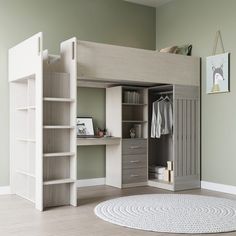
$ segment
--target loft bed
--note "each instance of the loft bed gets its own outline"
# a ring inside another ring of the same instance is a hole
[[[200,59],[197,57],[192,57],[166,53],[160,53],[154,50],[148,50],[104,44],[77,40],[77,66],[78,84],[82,86],[83,84],[87,85],[91,82],[99,84],[108,82],[119,83],[151,84],[170,84],[189,85],[200,86]]]
[[[95,87],[109,87],[113,85],[154,86],[162,84],[185,85],[200,87],[200,58],[190,57],[157,52],[152,50],[146,50],[82,41],[72,38],[61,43],[60,48],[60,55],[49,55],[47,50],[43,50],[43,36],[41,32],[12,47],[9,51],[10,113],[10,179],[12,192],[35,203],[35,207],[41,211],[48,207],[70,204],[77,207],[77,189],[76,185],[77,175],[76,111],[77,103],[77,96],[76,81],[78,86]],[[119,133],[115,136],[120,138],[121,131],[113,120],[122,116],[111,117],[110,122],[107,116],[106,122]],[[114,171],[110,171],[111,177],[107,183],[113,186],[120,186],[121,179],[117,180],[113,178]],[[118,92],[115,100],[121,107],[121,88],[113,88]],[[117,150],[117,157],[121,157],[121,144]],[[110,114],[115,114],[112,109],[116,106],[112,102]],[[142,109],[146,112],[147,106],[143,103]],[[114,157],[114,151],[112,150],[109,157]],[[197,100],[196,104],[197,108],[199,103]]]

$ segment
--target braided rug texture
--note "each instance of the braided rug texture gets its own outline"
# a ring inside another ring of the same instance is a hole
[[[194,195],[176,194],[145,194],[118,198],[106,201],[101,203],[95,207],[95,214],[100,218],[108,222],[122,226],[137,229],[157,232],[176,233],[187,233],[191,234],[208,233],[215,233],[236,231],[236,201],[220,198]]]

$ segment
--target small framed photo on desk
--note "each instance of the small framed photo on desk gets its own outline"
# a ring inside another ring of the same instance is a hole
[[[92,117],[77,117],[77,137],[94,137],[94,132],[93,121]]]

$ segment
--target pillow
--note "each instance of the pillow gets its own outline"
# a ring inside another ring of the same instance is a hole
[[[160,52],[169,53],[184,55],[191,56],[192,50],[192,45],[190,44],[185,44],[187,45],[179,46],[172,46],[165,48],[161,49]]]
[[[188,44],[186,45],[185,45],[178,47],[178,49],[176,53],[179,54],[184,55],[191,56],[192,50],[192,45]]]
[[[177,52],[178,48],[178,46],[170,46],[172,47],[168,47],[160,50],[160,52],[169,53],[174,53],[175,54]]]

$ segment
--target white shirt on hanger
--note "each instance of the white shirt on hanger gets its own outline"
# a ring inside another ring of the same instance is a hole
[[[158,100],[154,102],[153,103],[152,117],[151,130],[151,137],[154,138],[159,138],[162,136],[160,135],[170,134],[172,133],[173,121],[173,115],[172,104],[171,102],[164,99],[160,100]]]

